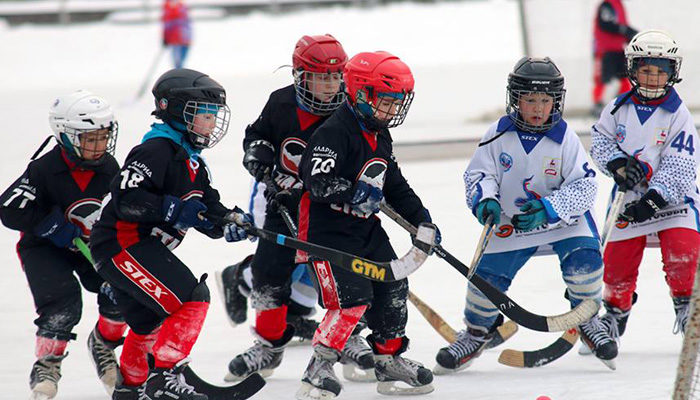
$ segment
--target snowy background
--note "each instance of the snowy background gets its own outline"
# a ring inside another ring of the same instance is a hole
[[[496,115],[503,108],[506,76],[522,52],[516,1],[493,0],[489,1],[424,4],[401,4],[371,8],[334,8],[276,16],[260,13],[196,23],[188,67],[205,71],[226,87],[233,116],[228,135],[216,148],[206,153],[225,204],[247,205],[248,175],[241,166],[241,140],[245,125],[256,118],[271,91],[291,82],[291,69],[274,70],[290,63],[295,40],[303,34],[333,33],[351,55],[360,51],[389,50],[403,59],[415,71],[417,96],[404,126],[393,131],[397,143],[480,137],[489,121],[483,115]],[[0,166],[0,188],[5,188],[23,171],[32,153],[49,133],[47,109],[55,96],[85,87],[113,103],[121,126],[116,157],[121,162],[130,148],[139,142],[151,121],[152,101],[148,94],[138,101],[132,100],[160,46],[160,27],[156,24],[127,26],[105,22],[64,27],[26,25],[14,28],[0,25],[0,71],[2,79],[0,102],[0,147],[4,152]],[[467,371],[435,380],[436,391],[427,397],[446,399],[533,399],[546,394],[554,400],[612,398],[661,399],[670,397],[681,338],[671,334],[674,313],[661,270],[659,250],[648,250],[640,272],[638,290],[640,298],[632,314],[617,362],[619,370],[612,372],[595,359],[581,357],[574,351],[549,366],[532,370],[515,370],[496,363],[500,349],[485,352]],[[580,110],[589,108],[593,1],[530,0],[526,2],[534,55],[550,55],[561,67],[567,79],[567,110]],[[4,274],[0,282],[0,320],[6,324],[0,331],[0,399],[19,399],[28,397],[28,374],[34,359],[34,314],[31,296],[14,251],[18,233],[0,228],[0,261]],[[470,260],[481,228],[465,209],[461,175],[467,162],[466,155],[460,159],[403,163],[403,173],[430,209],[443,234],[445,248],[464,261]],[[693,15],[697,15],[700,5],[694,0],[649,1],[636,0],[627,4],[630,21],[638,28],[657,27],[669,30],[686,50],[679,92],[691,107],[700,107],[700,44],[695,40]],[[192,367],[207,379],[220,383],[230,359],[253,342],[247,326],[229,327],[211,277],[213,303],[202,333],[192,355]],[[559,314],[568,308],[555,256],[535,258],[518,275],[509,293],[521,305],[540,314]],[[432,257],[410,280],[412,290],[435,308],[453,327],[461,329],[466,281],[447,264]],[[85,294],[83,320],[75,329],[79,339],[70,344],[57,399],[106,399],[89,361],[85,341],[96,320],[95,295]],[[211,241],[193,231],[175,253],[197,273],[211,273],[254,252],[254,245]],[[282,364],[256,399],[292,398],[311,353],[310,347],[291,347]],[[446,344],[412,307],[407,330],[412,344],[407,356],[433,367],[436,351]],[[557,335],[522,330],[502,348],[536,349],[554,341]],[[340,398],[380,399],[373,384],[346,383]],[[388,220],[385,225],[399,254],[409,247],[408,236]],[[597,210],[599,226],[610,181],[601,177]],[[594,121],[584,118],[570,121],[583,130]],[[159,74],[171,64],[166,54],[159,62]]]

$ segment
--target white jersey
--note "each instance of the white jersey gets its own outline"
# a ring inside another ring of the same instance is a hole
[[[687,228],[700,231],[700,223],[697,205],[700,200],[696,183],[696,171],[700,149],[696,150],[695,145],[700,146],[698,135],[692,117],[675,90],[671,89],[667,99],[658,105],[636,104],[635,99],[631,97],[611,116],[610,111],[624,98],[624,94],[610,102],[603,111],[599,121],[592,127],[592,140],[591,155],[595,163],[606,175],[611,176],[605,167],[608,162],[619,157],[634,156],[641,162],[647,173],[647,180],[625,194],[624,203],[628,204],[641,198],[647,191],[654,188],[664,199],[669,204],[651,219],[642,223],[617,223],[610,237],[611,241],[623,240],[651,234],[670,228]]]
[[[489,128],[482,140],[483,144],[498,135],[503,134],[488,144],[478,147],[464,174],[467,204],[474,214],[478,203],[482,200],[490,198],[498,200],[502,208],[501,221],[485,252],[496,253],[538,246],[538,252],[546,252],[552,248],[548,244],[571,237],[599,237],[592,214],[597,188],[595,172],[589,162],[587,154],[575,132],[562,120],[546,133],[531,133],[518,130],[509,117],[505,116]],[[548,224],[527,233],[514,229],[510,218],[521,212],[520,208],[524,203],[539,198],[546,207],[549,219]]]

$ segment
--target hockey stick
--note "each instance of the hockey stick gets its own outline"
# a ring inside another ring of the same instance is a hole
[[[124,106],[133,104],[137,102],[145,93],[147,89],[149,84],[153,78],[153,75],[156,69],[159,64],[161,59],[167,48],[167,46],[163,45],[159,49],[152,61],[143,80],[136,93],[136,96],[132,100],[124,102]]]
[[[478,243],[480,244],[476,251],[474,255],[467,275],[467,279],[470,280],[476,271],[477,267],[480,262],[483,255],[492,235],[493,235],[495,227],[493,223],[494,215],[489,215],[486,220],[480,237]]]
[[[499,362],[505,365],[528,368],[546,365],[561,357],[573,348],[575,342],[578,338],[579,334],[573,327],[572,330],[567,331],[559,338],[555,342],[544,348],[532,351],[523,351],[507,349],[502,352],[499,358]],[[602,236],[601,253],[604,253],[606,247],[615,224],[623,204],[623,199],[626,191],[618,190],[615,195],[605,222]]]
[[[242,400],[247,399],[255,394],[265,386],[266,382],[258,373],[250,374],[247,378],[235,385],[227,386],[215,386],[201,379],[188,365],[183,371],[186,382],[194,387],[196,392],[207,395],[209,400]],[[73,239],[73,243],[84,257],[94,266],[94,261],[92,257],[88,246],[82,238],[78,237]]]
[[[564,331],[576,326],[587,320],[598,311],[599,306],[594,300],[585,300],[573,309],[565,313],[554,316],[545,316],[532,313],[521,307],[505,294],[480,277],[478,274],[474,274],[470,280],[500,311],[512,320],[522,326],[536,331],[547,332]],[[469,268],[445,250],[442,246],[438,245],[433,248],[437,255],[451,265],[466,278],[469,274]],[[418,230],[388,205],[381,203],[381,210],[387,215],[410,233],[415,234]]]
[[[219,225],[224,225],[228,223],[234,223],[243,228],[248,234],[291,248],[304,251],[331,263],[350,272],[368,279],[381,282],[402,280],[420,267],[427,258],[430,251],[435,242],[436,230],[435,226],[431,224],[422,224],[417,230],[416,241],[406,255],[398,259],[387,262],[377,262],[369,260],[338,250],[304,241],[256,227],[249,223],[241,220],[240,214],[232,212],[222,217],[207,215],[205,216]]]

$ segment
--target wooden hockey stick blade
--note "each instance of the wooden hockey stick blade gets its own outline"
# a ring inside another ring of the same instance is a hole
[[[579,336],[577,329],[573,328],[568,330],[554,342],[548,346],[534,351],[523,351],[508,349],[502,351],[499,357],[498,362],[504,365],[520,368],[532,368],[546,365],[560,358],[573,348]]]
[[[486,349],[494,348],[498,346],[509,339],[516,334],[518,330],[518,326],[514,321],[509,320],[500,325],[496,330],[496,334],[492,340],[487,344]]]
[[[537,331],[545,332],[564,331],[579,325],[597,313],[600,305],[591,299],[585,300],[568,312],[554,316],[546,316],[535,314],[523,308],[504,293],[496,288],[477,274],[473,274],[469,281],[477,288],[506,316],[521,326]],[[441,245],[434,246],[434,252],[443,259],[465,277],[469,277],[469,268],[445,250]],[[388,205],[382,202],[381,210],[387,215],[410,233],[414,234],[417,229]]]
[[[604,227],[601,238],[601,252],[603,253],[611,235],[618,217],[622,208],[624,198],[626,191],[618,190],[615,195],[607,215]]]
[[[456,340],[456,331],[433,309],[418,297],[411,291],[409,289],[408,297],[409,301],[416,307],[421,314],[437,333],[444,338],[447,342],[452,343]]]
[[[435,245],[436,227],[431,224],[421,224],[417,232],[414,244],[403,257],[386,262],[376,262],[338,250],[297,239],[260,228],[239,220],[239,214],[231,212],[217,221],[216,217],[208,215],[206,217],[221,225],[232,222],[242,227],[251,235],[291,248],[304,251],[308,253],[355,274],[371,280],[382,282],[402,280],[417,270],[426,260],[431,248]]]
[[[485,223],[480,237],[478,242],[478,246],[470,265],[470,270],[467,276],[467,279],[471,279],[471,278],[476,271],[477,267],[480,262],[492,235],[493,235],[495,228],[493,221],[494,218],[493,215],[489,215]]]
[[[193,386],[196,392],[207,395],[209,400],[242,400],[247,399],[259,392],[265,386],[266,382],[258,373],[254,373],[235,385],[227,386],[217,386],[211,384],[198,377],[189,365],[183,371],[183,375],[187,384]]]

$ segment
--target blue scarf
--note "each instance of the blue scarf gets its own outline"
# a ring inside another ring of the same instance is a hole
[[[191,160],[196,161],[201,158],[201,149],[195,148],[189,143],[182,133],[176,130],[168,124],[162,123],[153,123],[151,126],[151,130],[143,136],[142,142],[155,138],[166,138],[170,140],[184,148],[188,154]]]

